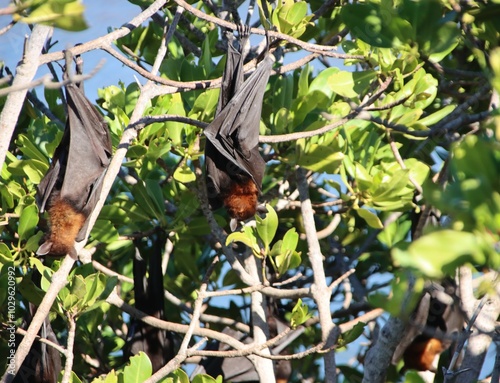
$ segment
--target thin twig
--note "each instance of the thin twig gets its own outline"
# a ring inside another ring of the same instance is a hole
[[[66,355],[66,349],[62,346],[54,342],[53,342],[46,338],[40,337],[38,334],[35,338],[38,342],[46,344],[60,352],[62,355]],[[16,333],[24,336],[28,333],[27,332],[26,330],[19,327],[17,328],[16,329]]]
[[[484,296],[479,303],[475,310],[473,315],[469,321],[466,328],[460,335],[455,351],[448,367],[449,368],[443,367],[444,382],[451,382],[457,375],[466,371],[466,370],[453,371],[459,358],[463,348],[467,340],[472,333],[472,328],[479,314],[487,300],[487,296]]]
[[[61,383],[66,383],[70,382],[72,369],[73,365],[74,357],[73,351],[76,332],[76,324],[75,319],[72,314],[67,314],[68,324],[68,335],[66,351],[66,359],[65,363],[64,372]]]

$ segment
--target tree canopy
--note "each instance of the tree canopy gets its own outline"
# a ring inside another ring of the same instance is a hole
[[[3,380],[9,383],[15,373],[40,374],[34,364],[20,364],[39,345],[51,349],[51,362],[62,356],[61,382],[222,382],[222,374],[227,380],[273,382],[285,375],[289,382],[440,382],[499,381],[498,332],[500,309],[500,47],[499,1],[407,0],[311,1],[128,0],[137,6],[137,17],[122,24],[109,19],[109,33],[63,51],[51,44],[61,28],[77,32],[87,28],[84,6],[76,0],[16,1],[0,10],[3,39],[15,23],[29,23],[31,32],[16,71],[3,68],[0,83],[0,266]],[[117,71],[124,65],[135,71],[135,77],[114,85],[103,79],[95,104],[108,125],[114,152],[84,241],[74,244],[80,260],[35,256],[49,223],[36,204],[37,189],[63,136],[67,107],[62,86],[100,75],[98,68],[89,68],[64,80],[60,65],[93,51],[112,59]],[[232,231],[226,210],[209,208],[204,175],[204,129],[215,117],[228,43],[225,31],[236,31],[239,24],[250,24],[251,37],[244,69],[247,75],[256,69],[268,35],[275,61],[265,92],[260,123],[260,152],[266,163],[258,214]],[[440,369],[417,373],[410,362],[418,357],[400,345],[415,330],[418,336],[439,339]],[[432,303],[453,305],[465,321],[453,338],[441,318],[433,325]],[[440,354],[451,340],[464,350],[458,361],[451,358],[455,346]],[[247,370],[250,378],[229,377],[229,370]],[[50,76],[36,76],[41,65],[50,67]],[[497,358],[485,358],[496,342]],[[416,329],[419,315],[425,312],[421,328]],[[429,327],[444,334],[428,336]],[[17,361],[14,374],[8,356]],[[54,336],[43,331],[50,324]],[[218,360],[218,370],[208,366]]]

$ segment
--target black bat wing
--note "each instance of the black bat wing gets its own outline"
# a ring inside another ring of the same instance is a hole
[[[78,87],[73,83],[66,86],[68,113],[65,131],[62,139],[54,154],[49,170],[38,186],[37,200],[39,208],[42,213],[46,210],[51,196],[58,192],[59,197],[70,202],[76,210],[88,216],[94,208],[97,202],[105,169],[109,165],[112,149],[108,128],[103,118]],[[77,237],[78,242],[83,239],[87,225],[87,221]]]
[[[242,85],[227,104],[205,130],[206,137],[218,152],[245,174],[253,179],[259,190],[263,178],[265,163],[258,151],[258,139],[263,97],[273,63],[272,57],[269,53],[257,69]]]
[[[218,103],[215,115],[217,116],[221,111],[229,102],[244,82],[244,73],[243,71],[244,59],[242,51],[249,37],[249,32],[248,28],[243,27],[239,28],[240,38],[240,50],[236,49],[233,44],[234,36],[232,31],[227,33],[228,43],[228,52],[227,52],[225,68],[223,74]]]
[[[46,174],[39,184],[38,187],[38,191],[36,195],[37,204],[41,213],[44,213],[48,206],[48,202],[53,191],[56,190],[60,190],[63,180],[67,162],[68,156],[70,135],[69,132],[68,122],[67,121],[63,136],[60,143],[54,153],[50,167]]]
[[[66,88],[68,108],[68,117],[70,136],[70,140],[67,164],[61,189],[61,197],[72,202],[76,208],[87,216],[92,212],[98,200],[105,171],[109,164],[112,151],[111,142],[108,128],[106,123],[100,114],[76,85],[70,83]],[[77,237],[77,241],[82,241],[87,225],[87,221]]]

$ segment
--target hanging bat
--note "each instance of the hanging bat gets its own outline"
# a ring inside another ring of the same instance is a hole
[[[37,251],[37,255],[45,255],[62,256],[68,254],[75,258],[74,242],[83,240],[88,226],[88,218],[98,201],[104,174],[110,161],[112,150],[109,131],[106,123],[101,115],[85,96],[82,89],[73,84],[67,84],[66,88],[67,108],[68,112],[65,130],[61,141],[54,154],[51,165],[47,173],[38,186],[37,201],[41,213],[48,211],[50,226],[50,232],[44,237],[44,241]]]
[[[154,243],[152,248],[143,249],[142,254],[149,256],[149,262],[140,254],[141,240],[136,239],[134,242],[136,251],[133,261],[135,307],[145,313],[160,319],[166,319],[164,311],[164,293],[162,263],[162,251],[165,247],[166,235],[159,227],[155,236],[151,236],[148,240]],[[148,356],[152,365],[153,373],[157,371],[172,359],[175,355],[173,333],[154,327],[134,318],[130,323],[126,343],[124,347],[124,357],[129,358],[143,350]]]
[[[252,382],[259,381],[259,376],[252,362],[247,358],[243,356],[241,357],[227,358],[209,357],[203,358],[199,365],[195,367],[191,377],[201,374],[207,374],[213,377],[223,376],[224,381],[239,382]],[[279,334],[290,329],[288,325],[276,316],[274,305],[270,304],[267,308],[266,318],[269,329],[269,334],[270,338],[274,338]],[[303,326],[291,331],[291,332],[275,344],[271,350],[271,355],[288,355],[286,347],[297,338],[306,330]],[[292,371],[290,360],[273,360],[274,375],[277,383],[286,383],[290,378]],[[254,340],[245,333],[226,327],[222,331],[222,333],[230,336],[246,344],[251,344]],[[231,348],[225,344],[217,342],[213,342],[207,346],[207,350],[220,351],[226,351]]]
[[[395,351],[392,363],[396,364],[403,357],[405,370],[412,369],[419,371],[436,371],[435,365],[436,359],[453,344],[462,330],[464,323],[464,318],[456,301],[454,284],[449,281],[443,281],[443,285],[433,283],[421,299],[413,315],[412,320],[407,326],[404,336]]]
[[[218,105],[214,119],[204,131],[207,138],[205,150],[206,166],[206,176],[208,197],[212,210],[224,206],[232,220],[231,225],[234,230],[236,224],[233,220],[245,220],[255,215],[265,167],[265,163],[259,153],[258,139],[263,97],[273,63],[273,56],[268,52],[269,44],[268,40],[266,45],[265,57],[253,74],[244,81],[243,68],[244,58],[242,52],[243,47],[248,39],[249,28],[239,28],[240,45],[238,50],[233,46],[233,34],[228,35],[228,49],[226,65],[224,71]]]

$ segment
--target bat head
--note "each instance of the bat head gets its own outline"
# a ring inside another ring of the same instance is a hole
[[[254,216],[257,210],[257,206],[259,191],[256,185],[252,179],[248,177],[240,182],[233,182],[229,191],[223,199],[223,203],[230,217],[240,221],[243,221]]]

